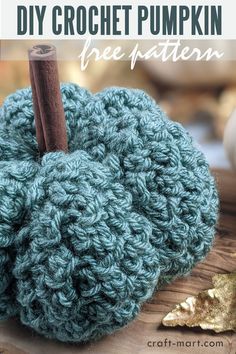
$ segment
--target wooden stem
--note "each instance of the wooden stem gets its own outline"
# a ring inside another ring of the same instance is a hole
[[[56,50],[54,46],[44,45],[37,45],[29,50],[29,65],[34,109],[36,130],[36,136],[40,153],[42,155],[47,152],[60,151],[68,152],[65,115],[61,96],[56,55]]]

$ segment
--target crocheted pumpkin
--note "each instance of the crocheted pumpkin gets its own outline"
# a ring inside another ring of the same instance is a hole
[[[191,138],[181,125],[170,121],[152,99],[142,91],[119,88],[111,88],[95,95],[75,85],[65,83],[61,88],[67,126],[69,153],[48,153],[40,160],[36,141],[31,89],[20,90],[7,98],[0,111],[0,277],[0,317],[4,319],[17,314],[23,323],[48,337],[66,341],[80,342],[98,338],[125,325],[137,315],[143,302],[150,298],[157,286],[189,273],[196,263],[204,258],[212,245],[217,217],[218,201],[216,187],[203,154],[194,145]]]

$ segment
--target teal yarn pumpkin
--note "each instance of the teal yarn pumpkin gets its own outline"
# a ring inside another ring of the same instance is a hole
[[[6,99],[0,111],[0,319],[18,316],[23,323],[49,338],[55,338],[62,341],[83,342],[98,338],[126,325],[138,314],[143,303],[150,298],[158,287],[190,272],[197,262],[203,259],[212,246],[218,210],[218,197],[215,183],[204,156],[197,148],[189,135],[180,124],[170,121],[153,100],[142,91],[122,88],[110,88],[94,95],[84,89],[72,84],[62,84],[61,88],[63,103],[66,117],[69,153],[49,153],[40,159],[36,139],[31,89],[26,89],[18,91]]]

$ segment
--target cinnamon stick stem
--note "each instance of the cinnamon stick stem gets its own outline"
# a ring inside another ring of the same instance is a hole
[[[40,153],[42,155],[47,152],[60,151],[68,152],[65,116],[61,95],[56,57],[56,50],[54,46],[43,45],[39,45],[29,49],[30,72],[35,118],[36,132],[36,136]]]
[[[40,108],[37,96],[37,93],[34,78],[32,63],[32,61],[29,61],[29,67],[30,77],[32,92],[34,111],[35,122],[36,132],[36,137],[38,145],[38,148],[41,156],[47,151],[46,146],[42,124],[41,119]]]

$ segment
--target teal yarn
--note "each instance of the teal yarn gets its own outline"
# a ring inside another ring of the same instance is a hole
[[[92,339],[120,328],[136,316],[142,303],[152,295],[159,276],[159,267],[158,256],[155,249],[150,243],[151,225],[145,217],[133,211],[131,194],[120,184],[114,181],[111,172],[101,164],[93,161],[85,152],[77,151],[67,156],[62,153],[47,154],[42,161],[42,167],[28,193],[27,209],[31,211],[27,225],[22,228],[18,236],[19,251],[17,255],[14,272],[18,285],[17,299],[21,305],[20,315],[23,323],[34,327],[41,333],[55,337],[60,340],[79,341]]]
[[[62,341],[83,342],[100,337],[126,325],[136,316],[144,302],[151,297],[155,289],[177,277],[188,274],[198,261],[203,259],[212,246],[218,209],[218,197],[215,183],[204,156],[195,146],[190,136],[180,124],[170,121],[152,99],[142,91],[122,88],[111,88],[94,95],[74,84],[62,84],[61,89],[66,118],[69,147],[69,153],[48,153],[40,160],[37,148],[31,90],[27,89],[18,91],[6,99],[0,112],[0,318],[4,319],[17,315],[23,323],[49,338],[55,338]]]
[[[12,273],[16,255],[15,244],[19,230],[22,225],[25,211],[25,206],[27,195],[27,187],[32,181],[36,174],[38,167],[35,163],[30,162],[16,161],[16,160],[12,162],[0,161],[0,198],[1,202],[0,207],[0,319],[6,319],[17,314],[17,308],[15,294],[15,280]]]

